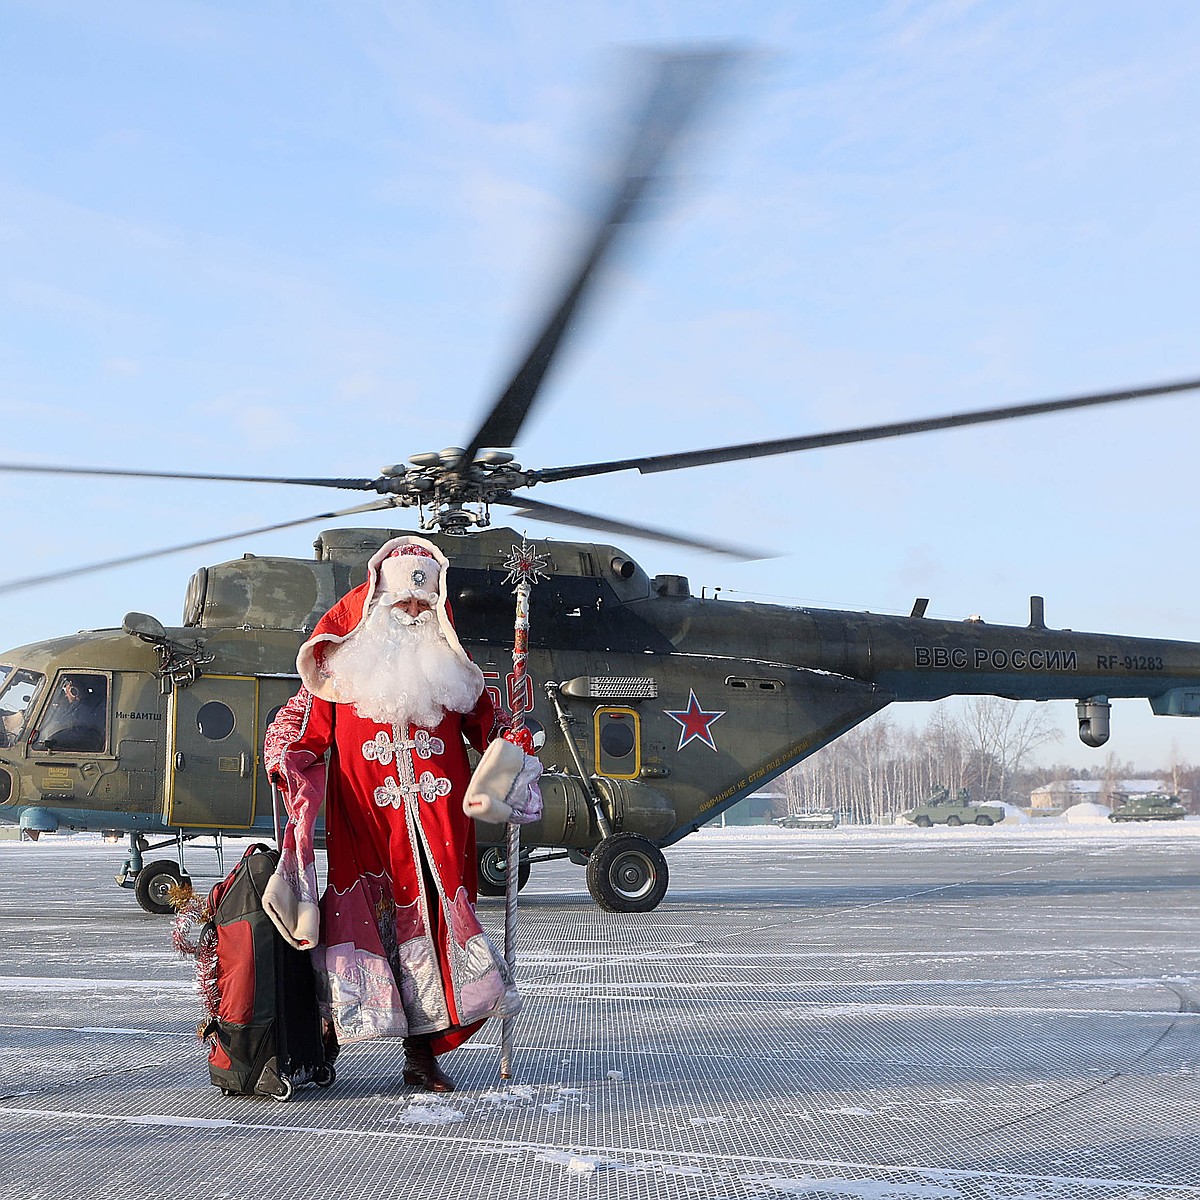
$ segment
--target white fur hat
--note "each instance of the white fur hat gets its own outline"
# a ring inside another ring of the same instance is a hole
[[[434,608],[441,593],[442,565],[421,547],[409,542],[393,550],[379,562],[379,595],[375,598],[394,603],[415,597]]]

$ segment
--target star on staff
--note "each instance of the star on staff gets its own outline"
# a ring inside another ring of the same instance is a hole
[[[505,582],[516,585],[527,584],[531,586],[540,580],[548,577],[544,569],[548,562],[548,556],[536,553],[535,548],[522,541],[520,546],[512,546],[510,555],[502,563],[508,572]]]

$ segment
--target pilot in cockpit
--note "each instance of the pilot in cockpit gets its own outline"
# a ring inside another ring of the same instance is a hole
[[[107,680],[103,675],[69,674],[62,677],[33,744],[35,749],[98,752],[104,749],[106,738]]]

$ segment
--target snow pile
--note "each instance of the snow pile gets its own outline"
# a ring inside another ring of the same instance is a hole
[[[1067,808],[1061,815],[1060,819],[1070,824],[1087,824],[1103,822],[1107,822],[1112,810],[1108,807],[1094,802],[1082,802]]]
[[[1025,811],[1018,807],[1004,802],[999,802],[998,806],[1004,810],[1004,824],[1011,825],[1031,822],[1032,818]]]
[[[632,1170],[623,1161],[616,1159],[553,1151],[545,1151],[536,1156],[536,1161],[561,1166],[570,1173],[578,1175],[592,1175],[598,1170]]]

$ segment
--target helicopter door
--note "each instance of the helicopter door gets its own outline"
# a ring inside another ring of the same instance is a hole
[[[612,778],[634,779],[640,774],[641,766],[640,716],[633,708],[605,706],[597,709],[594,714],[595,752],[595,768],[597,775]]]
[[[170,700],[166,823],[173,827],[234,829],[253,825],[256,789],[258,680],[249,677],[204,675],[188,687],[174,689]]]

